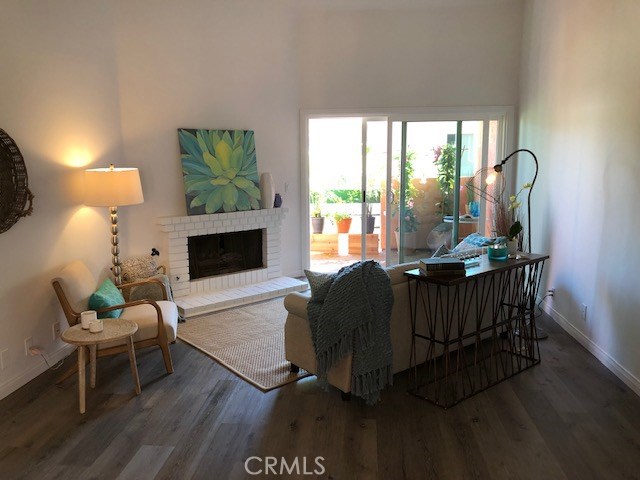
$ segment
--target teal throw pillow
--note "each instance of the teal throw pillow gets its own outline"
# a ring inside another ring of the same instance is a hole
[[[89,299],[89,309],[96,310],[125,303],[125,299],[120,291],[108,277],[102,283],[96,292],[91,295]],[[119,309],[97,314],[98,318],[118,318],[121,314],[123,309]]]
[[[308,280],[312,295],[311,300],[315,302],[323,302],[325,299],[335,278],[336,273],[322,273],[305,270],[304,272]]]

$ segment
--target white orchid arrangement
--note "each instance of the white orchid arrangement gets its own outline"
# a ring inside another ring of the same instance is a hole
[[[495,218],[495,229],[498,234],[506,236],[508,240],[513,240],[522,232],[523,228],[521,223],[518,218],[517,210],[521,205],[520,196],[525,190],[529,190],[532,186],[532,184],[527,182],[523,184],[516,194],[509,197],[509,202],[506,209],[504,204],[500,202],[496,205]]]

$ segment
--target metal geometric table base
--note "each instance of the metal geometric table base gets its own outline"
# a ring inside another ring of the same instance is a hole
[[[545,257],[525,264],[468,277],[463,282],[447,285],[429,282],[427,277],[408,276],[409,295],[411,310],[413,342],[411,351],[410,392],[445,408],[453,405],[539,363],[540,355],[534,313],[535,300],[540,283]]]

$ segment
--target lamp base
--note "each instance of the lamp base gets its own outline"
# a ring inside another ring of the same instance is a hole
[[[111,241],[112,265],[113,263],[112,271],[115,278],[115,285],[118,286],[122,284],[121,263],[120,264],[119,252],[118,225],[117,206],[115,207],[110,207],[111,231],[112,236]]]

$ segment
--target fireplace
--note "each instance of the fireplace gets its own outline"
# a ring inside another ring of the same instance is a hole
[[[263,229],[249,230],[188,237],[189,277],[195,279],[220,275],[224,275],[247,270],[263,268]]]
[[[159,219],[161,230],[166,234],[163,246],[168,253],[168,271],[174,298],[178,298],[226,290],[276,279],[282,277],[281,264],[281,227],[287,208],[273,208],[258,210],[187,216],[165,217]],[[262,232],[262,255],[261,264],[251,269],[227,274],[220,274],[197,278],[191,278],[189,259],[189,238],[236,232],[245,232],[257,229]]]

